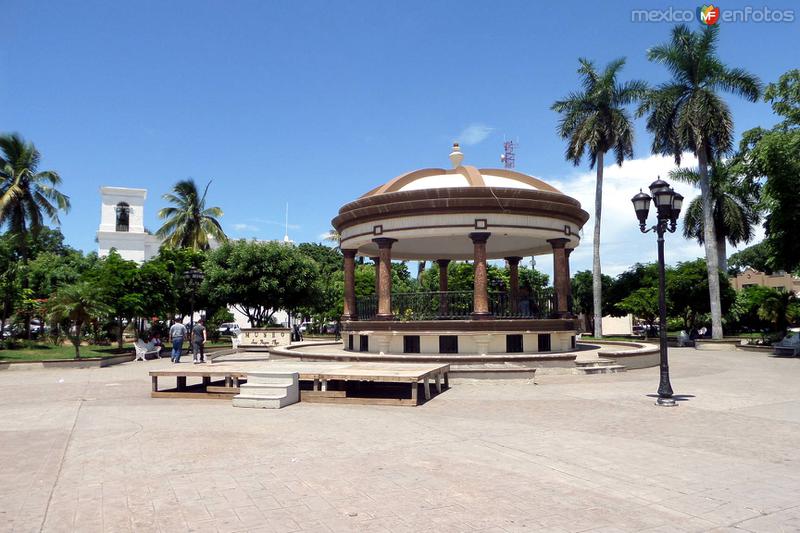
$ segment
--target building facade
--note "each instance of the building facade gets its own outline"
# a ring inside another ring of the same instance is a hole
[[[771,274],[767,274],[756,270],[748,266],[744,271],[732,280],[735,289],[739,291],[748,286],[757,285],[779,289],[781,288],[788,292],[792,292],[797,295],[800,295],[800,279],[785,272],[778,272]]]
[[[97,232],[98,252],[100,257],[106,256],[115,248],[122,258],[142,263],[156,255],[161,244],[161,240],[147,231],[144,226],[144,206],[147,195],[147,189],[141,189],[118,187],[101,187],[101,215],[99,228]]]

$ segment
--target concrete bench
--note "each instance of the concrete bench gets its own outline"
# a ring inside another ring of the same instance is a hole
[[[795,356],[800,355],[800,334],[792,332],[785,336],[782,340],[777,343],[773,344],[774,354],[784,356]]]

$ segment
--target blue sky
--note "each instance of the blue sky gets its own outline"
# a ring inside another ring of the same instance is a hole
[[[17,131],[36,143],[43,155],[42,168],[59,170],[74,209],[61,220],[69,244],[88,251],[96,248],[93,238],[99,222],[99,186],[147,187],[146,224],[157,230],[161,197],[177,180],[192,176],[201,183],[213,178],[209,202],[224,209],[223,225],[231,237],[282,238],[284,205],[290,202],[290,236],[296,241],[318,240],[342,204],[397,175],[420,167],[447,166],[450,143],[461,138],[466,164],[498,167],[503,137],[518,138],[517,169],[557,183],[569,195],[586,186],[586,166],[576,168],[563,160],[563,143],[555,134],[557,117],[548,106],[577,86],[576,59],[582,55],[603,63],[620,56],[629,58],[622,79],[640,78],[655,84],[668,78],[664,68],[645,61],[646,48],[667,40],[672,23],[631,23],[631,9],[669,7],[695,9],[699,3],[659,2],[613,3],[385,1],[311,2],[240,1],[224,2],[27,2],[10,0],[3,9],[6,19],[0,39],[0,131]],[[729,65],[747,68],[768,83],[797,64],[800,23],[750,23],[727,23],[721,28],[720,55]],[[638,121],[636,156],[645,162],[636,176],[623,175],[617,196],[607,196],[604,209],[612,221],[604,227],[603,240],[618,244],[603,255],[612,275],[631,263],[654,259],[655,244],[638,235],[628,198],[656,177],[647,172],[668,163],[648,159],[650,138]],[[737,131],[774,122],[769,107],[729,96]],[[675,236],[670,246],[672,260],[699,256],[701,249]],[[749,3],[757,8],[800,10],[793,2]],[[573,255],[573,271],[590,267],[590,253]]]

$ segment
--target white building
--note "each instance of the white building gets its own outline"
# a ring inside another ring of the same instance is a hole
[[[101,187],[101,216],[100,225],[97,233],[98,253],[100,257],[107,256],[112,248],[116,250],[123,259],[131,260],[141,263],[157,255],[161,242],[159,238],[145,231],[144,222],[144,205],[148,190],[119,187]]]

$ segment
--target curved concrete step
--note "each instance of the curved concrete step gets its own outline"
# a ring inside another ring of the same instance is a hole
[[[593,367],[614,365],[617,362],[613,359],[597,358],[598,359],[576,360],[575,365],[580,368]]]
[[[578,367],[578,369],[586,374],[603,374],[624,372],[626,368],[624,365],[605,365],[603,366],[594,366]]]

